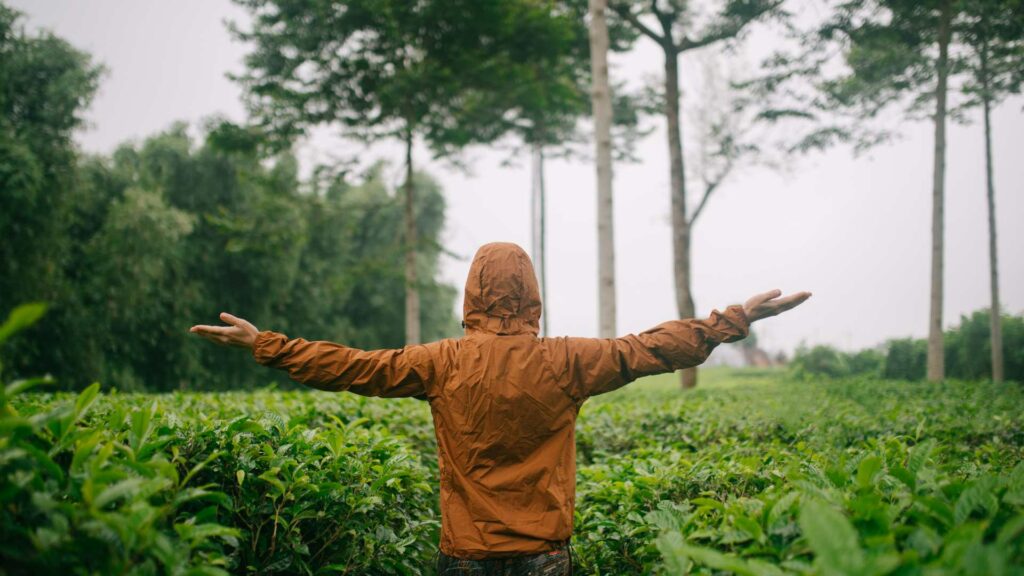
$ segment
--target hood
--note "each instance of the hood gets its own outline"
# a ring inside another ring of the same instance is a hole
[[[499,335],[538,334],[542,306],[537,280],[531,259],[521,247],[512,243],[491,243],[483,246],[478,250],[471,265],[465,288],[463,321],[466,332],[482,332]]]

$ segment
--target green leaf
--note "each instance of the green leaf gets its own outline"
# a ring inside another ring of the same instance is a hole
[[[102,430],[93,430],[86,435],[79,438],[75,449],[70,468],[71,473],[79,472],[83,467],[85,460],[90,456],[102,437]]]
[[[995,479],[989,476],[984,476],[973,481],[961,494],[954,507],[954,520],[956,524],[961,524],[967,520],[974,511],[983,510],[988,518],[992,517],[998,509],[998,499],[995,494],[996,483]]]
[[[275,494],[283,494],[286,489],[284,484],[277,476],[279,470],[275,468],[267,471],[259,475],[258,478],[265,481],[273,486],[276,490]]]
[[[36,378],[24,379],[15,381],[7,385],[4,392],[5,396],[9,398],[40,385],[51,385],[57,383],[54,379],[47,377],[40,377]]]
[[[1008,521],[1000,530],[997,537],[997,543],[1001,545],[1008,545],[1012,542],[1016,541],[1024,535],[1024,514],[1019,514]]]
[[[79,421],[88,411],[97,398],[100,388],[99,382],[94,382],[80,393],[77,397],[75,402],[74,415],[72,423]]]
[[[663,562],[666,568],[666,574],[688,574],[691,563],[688,556],[685,551],[686,547],[682,536],[679,532],[673,531],[668,531],[660,535],[655,541],[656,546],[662,556]]]
[[[1010,473],[1006,480],[1007,489],[1003,496],[1003,501],[1013,506],[1024,507],[1024,461],[1017,464]]]
[[[855,576],[863,573],[865,562],[864,554],[859,545],[856,531],[848,519],[829,505],[816,498],[805,498],[800,511],[798,523],[808,543],[815,554],[815,563],[825,575]]]
[[[218,504],[226,509],[232,509],[232,504],[230,498],[222,492],[216,491],[212,491],[199,487],[184,489],[175,495],[174,502],[177,506],[187,502],[199,500],[209,500]]]
[[[713,569],[731,572],[743,576],[781,576],[785,574],[776,566],[763,562],[752,563],[742,558],[728,554],[724,554],[713,549],[689,545],[682,542],[683,537],[679,536],[678,541],[668,543],[665,548],[685,560],[681,561],[677,560],[668,572],[670,574],[684,574],[688,572],[677,570],[687,558],[700,565],[708,566]],[[665,536],[679,533],[669,532]],[[659,546],[659,552],[663,548]],[[670,565],[666,561],[666,566]]]
[[[901,466],[893,466],[889,468],[889,473],[900,481],[913,491],[916,487],[916,478],[912,472]]]
[[[198,566],[189,568],[184,574],[187,576],[231,576],[230,572],[214,566]]]
[[[55,463],[49,455],[38,448],[26,442],[21,444],[21,449],[26,452],[34,458],[36,462],[36,466],[46,470],[49,474],[60,482],[65,481],[65,474],[63,469]]]
[[[180,523],[174,525],[175,530],[183,539],[195,542],[204,540],[212,537],[229,538],[238,538],[241,534],[240,530],[233,528],[211,523],[203,524],[199,524]]]
[[[699,510],[704,509],[702,510],[713,509],[721,512],[725,512],[725,506],[717,500],[705,497],[689,498],[689,502],[697,506]]]
[[[117,500],[123,498],[130,498],[139,492],[144,480],[141,478],[133,477],[122,480],[111,485],[100,492],[93,501],[92,504],[95,508],[100,509]]]
[[[46,311],[48,305],[43,302],[35,302],[21,305],[11,311],[4,323],[0,327],[0,345],[16,333],[32,325],[38,321]]]
[[[763,531],[759,523],[755,520],[746,516],[740,516],[735,519],[735,526],[760,543],[764,541],[764,536]]]
[[[858,466],[856,478],[857,485],[863,489],[869,488],[873,485],[873,481],[875,477],[882,468],[882,459],[875,455],[871,455],[863,458]]]
[[[793,505],[800,496],[799,492],[793,491],[795,492],[790,492],[783,496],[772,505],[769,513],[768,514],[768,524],[769,528],[775,524],[779,519],[791,509]]]
[[[180,482],[179,486],[185,486],[193,477],[210,463],[226,453],[223,451],[215,451],[202,461],[194,466]]]
[[[150,404],[148,410],[144,407],[133,412],[130,417],[131,425],[129,439],[129,443],[133,453],[137,456],[153,431],[155,427],[154,417],[159,407],[155,401]]]
[[[908,459],[907,469],[916,477],[919,471],[923,468],[930,458],[935,447],[936,443],[934,439],[930,438],[913,447],[910,451]]]

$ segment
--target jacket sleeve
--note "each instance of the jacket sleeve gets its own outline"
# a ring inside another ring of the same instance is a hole
[[[256,339],[252,354],[257,362],[268,367],[286,370],[294,381],[320,390],[333,391],[347,391],[366,396],[393,397],[425,397],[434,377],[434,365],[426,345],[414,345],[403,348],[366,351],[326,341],[308,341],[302,338],[288,339],[285,335],[270,331],[261,331]]]
[[[567,338],[565,344],[569,387],[578,402],[584,401],[587,397],[613,391],[640,377],[669,372],[698,365],[704,362],[718,343],[739,341],[749,334],[749,323],[741,305],[732,305],[723,312],[714,310],[708,319],[685,319],[665,322],[639,334],[610,339],[580,338]]]

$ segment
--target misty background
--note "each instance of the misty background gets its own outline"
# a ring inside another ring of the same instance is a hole
[[[693,232],[693,287],[699,316],[768,289],[813,291],[814,298],[782,319],[758,323],[756,330],[762,348],[790,352],[802,342],[830,344],[848,350],[872,346],[892,337],[924,337],[927,331],[933,126],[921,122],[903,125],[901,140],[856,159],[848,149],[836,148],[791,163],[785,170],[745,168],[730,176],[710,202]],[[124,140],[140,140],[181,120],[195,127],[215,113],[241,123],[246,117],[239,87],[226,74],[242,72],[246,46],[232,39],[224,22],[247,23],[245,11],[226,0],[142,1],[15,0],[9,4],[26,13],[29,28],[47,28],[93,56],[108,69],[87,117],[91,125],[76,136],[84,152],[109,153]],[[663,120],[651,118],[652,133],[638,143],[635,153],[640,162],[614,164],[615,234],[619,333],[637,332],[675,316],[669,220],[669,172]],[[460,289],[456,310],[461,314],[461,288],[474,250],[488,241],[512,241],[530,250],[530,171],[526,153],[507,166],[508,151],[476,147],[461,156],[469,170],[461,171],[446,163],[427,162],[427,149],[418,150],[420,166],[441,182],[448,205],[443,245],[454,254],[443,260],[442,278]],[[548,201],[548,315],[551,335],[597,336],[597,268],[595,172],[590,160],[546,161]],[[948,124],[944,325],[958,324],[961,314],[989,306],[983,140],[978,110],[972,125]],[[992,115],[1002,298],[1006,312],[1019,313],[1024,309],[1024,233],[1018,223],[1024,220],[1024,131],[1023,98],[1006,100]],[[392,161],[388,177],[396,186],[403,178],[400,145],[365,145],[339,138],[335,130],[319,130],[297,148],[302,167],[359,154],[363,165],[380,158]],[[630,54],[612,54],[612,79],[636,87],[663,70],[661,52],[644,38]],[[682,57],[684,138],[702,69],[697,58]],[[774,41],[759,23],[739,52],[751,69],[772,49]]]

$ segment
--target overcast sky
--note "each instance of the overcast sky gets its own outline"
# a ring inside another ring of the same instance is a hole
[[[927,335],[933,130],[928,123],[906,124],[902,140],[858,159],[842,148],[798,162],[786,173],[748,168],[726,182],[694,228],[693,285],[699,316],[768,289],[811,290],[815,296],[800,309],[756,325],[760,340],[769,349],[793,350],[801,341],[830,343],[848,349],[870,346],[889,338]],[[91,126],[77,137],[84,151],[107,153],[126,140],[139,140],[181,120],[194,123],[216,113],[241,122],[245,117],[239,89],[225,74],[241,70],[245,46],[232,41],[225,27],[226,18],[245,22],[245,12],[225,0],[16,0],[9,3],[27,14],[29,27],[45,27],[90,53],[109,70],[88,115]],[[669,218],[669,169],[663,122],[655,119],[656,130],[637,147],[638,164],[617,164],[614,169],[615,232],[619,333],[637,332],[675,316]],[[596,206],[594,166],[586,161],[547,162],[549,323],[553,335],[597,335]],[[488,241],[513,241],[529,249],[530,171],[526,157],[515,167],[502,166],[505,153],[476,148],[465,155],[472,170],[467,175],[445,165],[420,161],[443,185],[449,208],[444,244],[463,258],[444,261],[443,278],[461,288],[474,250]],[[957,324],[960,315],[990,305],[982,132],[977,123],[966,127],[951,124],[948,131],[945,325]],[[1006,311],[1022,313],[1024,302],[1024,118],[1021,98],[998,107],[993,117],[1002,297]],[[644,39],[633,53],[614,56],[612,76],[635,85],[662,70],[661,53]],[[304,165],[357,152],[363,148],[321,133],[301,148]],[[381,145],[366,155],[401,162],[401,150]],[[684,107],[688,107],[695,67],[690,61],[683,70]],[[752,65],[766,46],[755,38],[747,57]],[[391,179],[399,183],[402,174],[396,166]]]

